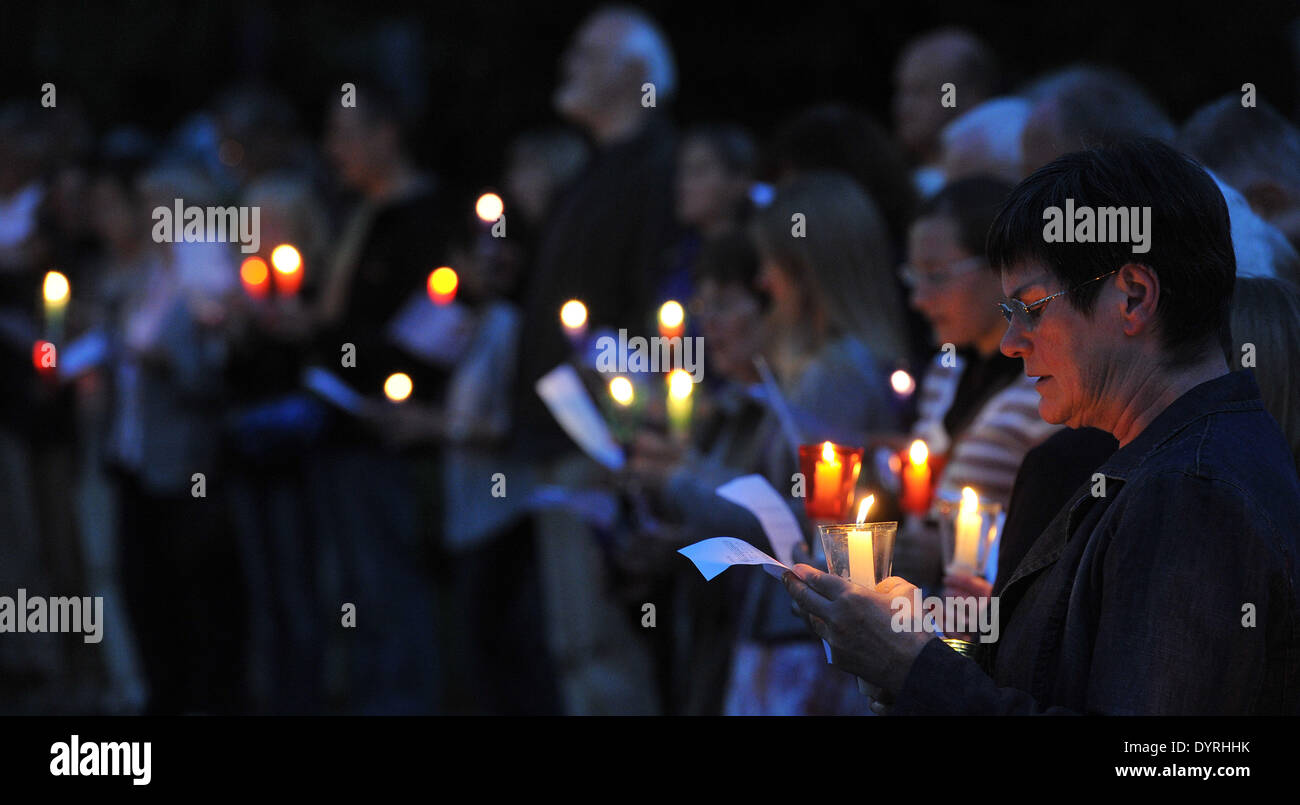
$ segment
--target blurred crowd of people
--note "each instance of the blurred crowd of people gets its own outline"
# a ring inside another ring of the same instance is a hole
[[[879,496],[873,520],[902,518],[890,466],[869,459],[923,439],[936,457],[936,496],[971,486],[1009,510],[997,575],[1014,564],[1064,500],[1116,446],[1107,434],[1046,424],[1020,360],[1002,354],[1001,278],[983,254],[987,230],[1014,184],[1060,155],[1117,139],[1149,136],[1172,144],[1212,170],[1229,208],[1238,272],[1230,366],[1241,368],[1245,343],[1265,401],[1300,462],[1300,128],[1265,100],[1227,92],[1178,124],[1126,73],[1082,63],[1009,87],[990,48],[970,32],[949,28],[919,36],[898,56],[891,125],[846,104],[798,109],[763,138],[729,122],[674,120],[672,101],[679,82],[669,40],[647,15],[621,7],[594,12],[565,49],[553,105],[565,124],[519,133],[500,161],[504,217],[485,220],[412,156],[413,109],[379,80],[355,85],[355,104],[331,100],[319,143],[272,88],[234,88],[165,137],[126,126],[95,126],[71,99],[48,109],[25,97],[0,107],[0,594],[103,595],[107,622],[100,645],[66,634],[0,634],[0,711],[24,713],[867,713],[853,678],[833,668],[776,583],[739,569],[706,583],[676,549],[721,534],[768,546],[757,519],[713,492],[731,478],[758,472],[783,494],[798,466],[791,439],[868,447],[861,485]],[[587,350],[597,333],[659,334],[659,307],[672,299],[685,307],[684,335],[702,338],[704,369],[684,431],[669,422],[662,375],[631,378],[644,406],[614,406]],[[535,392],[536,381],[566,361],[577,367],[625,447],[627,467],[612,473],[580,451]],[[258,207],[261,233],[256,256],[230,242],[157,242],[152,210],[185,205]],[[921,519],[899,537],[894,573],[925,587],[989,594],[994,578],[944,577],[935,526]],[[301,256],[300,288],[288,285],[270,253],[287,243]],[[454,301],[430,302],[429,275],[438,266],[455,268]],[[72,288],[65,311],[42,296],[47,272],[58,269]],[[560,308],[576,298],[587,310],[580,335],[561,324]],[[410,378],[410,397],[386,399],[385,382],[396,372]],[[48,340],[59,358],[43,364],[37,347]],[[815,540],[800,499],[790,509]],[[326,376],[351,392],[323,392]]]

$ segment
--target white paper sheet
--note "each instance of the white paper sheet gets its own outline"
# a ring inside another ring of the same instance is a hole
[[[605,421],[594,404],[573,367],[568,364],[561,364],[536,382],[536,390],[562,429],[590,456],[612,470],[619,470],[623,467],[625,460],[622,450],[613,438]]]
[[[328,370],[318,367],[310,367],[303,370],[302,381],[304,387],[347,412],[355,415],[360,413],[365,398]]]
[[[450,366],[456,363],[463,354],[473,335],[476,322],[468,307],[458,302],[442,305],[435,305],[423,291],[413,294],[388,324],[386,331],[388,338],[409,353],[431,364]]]
[[[793,547],[802,541],[803,537],[798,522],[788,504],[763,476],[754,474],[740,477],[720,486],[716,491],[718,495],[750,511],[758,520],[778,559],[787,565],[793,565]]]
[[[731,566],[738,565],[760,565],[771,575],[779,579],[789,567],[742,540],[730,537],[718,537],[704,540],[683,548],[678,551],[692,561],[707,581],[711,580]]]

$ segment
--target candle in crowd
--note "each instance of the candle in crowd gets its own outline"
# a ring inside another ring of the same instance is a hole
[[[978,556],[980,543],[982,536],[982,518],[979,512],[979,501],[977,493],[970,487],[963,487],[960,506],[956,521],[953,560],[953,565],[969,572],[974,572],[978,567]]]
[[[70,295],[70,285],[65,275],[58,271],[52,270],[45,275],[42,289],[43,295],[45,319],[47,334],[53,339],[58,340],[62,335],[64,316]]]
[[[815,466],[813,482],[813,508],[817,511],[834,511],[840,508],[840,492],[843,469],[843,464],[839,460],[830,441],[823,443],[821,455]]]
[[[562,306],[560,312],[560,318],[566,334],[575,347],[579,345],[587,330],[588,313],[585,305],[577,299],[571,299]]]
[[[406,373],[398,372],[392,374],[385,380],[384,387],[385,396],[391,401],[397,403],[405,401],[412,394],[413,386],[411,378]]]
[[[915,381],[909,373],[901,368],[891,374],[891,385],[896,394],[902,397],[908,397],[915,391],[916,387]]]
[[[658,313],[659,334],[666,339],[683,335],[685,314],[683,307],[680,303],[674,300],[670,300],[662,304]]]
[[[877,582],[875,570],[875,558],[872,534],[872,529],[864,524],[870,509],[874,502],[874,495],[868,495],[859,506],[856,519],[857,527],[847,533],[847,541],[850,579],[855,583],[874,588]]]
[[[274,280],[278,296],[291,297],[297,294],[301,286],[302,280],[302,259],[298,250],[290,244],[282,244],[274,248],[271,254],[271,264],[274,271]]]
[[[504,211],[504,205],[500,196],[495,193],[488,192],[481,195],[476,202],[475,209],[477,217],[485,223],[494,223],[500,218]]]
[[[433,303],[440,306],[450,304],[455,298],[459,283],[458,275],[455,270],[447,266],[442,266],[431,272],[428,278],[427,287],[429,297]]]
[[[931,472],[928,462],[928,450],[923,440],[915,440],[909,450],[908,460],[904,463],[902,475],[903,489],[901,504],[904,510],[915,515],[924,515],[929,510],[931,491]]]
[[[620,376],[612,379],[609,383],[609,391],[612,398],[620,405],[624,407],[630,406],[634,402],[635,396],[633,385],[627,378]]]
[[[241,281],[246,293],[253,299],[265,299],[269,293],[270,281],[268,267],[264,260],[256,256],[252,256],[245,259],[241,265],[240,270]]]
[[[692,406],[692,397],[694,382],[690,373],[682,369],[676,369],[668,374],[667,381],[668,386],[667,413],[671,435],[680,441],[689,439]]]

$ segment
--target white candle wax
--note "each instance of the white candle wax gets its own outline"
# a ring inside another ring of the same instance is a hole
[[[854,582],[861,585],[874,588],[877,582],[875,575],[874,548],[871,529],[861,527],[848,532],[847,541],[850,579]]]

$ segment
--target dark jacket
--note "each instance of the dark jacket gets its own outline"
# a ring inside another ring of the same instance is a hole
[[[1028,714],[1047,713],[1136,714],[1300,714],[1300,608],[1297,604],[1297,553],[1300,542],[1300,481],[1280,429],[1263,407],[1253,373],[1238,371],[1198,385],[1169,406],[1133,441],[1116,452],[1098,471],[1105,476],[1105,497],[1093,497],[1091,483],[1078,491],[1031,547],[1002,590],[1001,610],[1014,610],[1001,626],[999,640],[982,657],[984,669],[933,639],[918,656],[898,696],[894,713]]]

